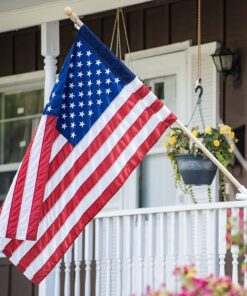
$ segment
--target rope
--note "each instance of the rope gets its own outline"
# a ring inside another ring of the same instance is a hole
[[[198,0],[198,16],[197,31],[198,43],[197,41],[198,45],[198,71],[197,75],[198,80],[201,79],[201,0]]]
[[[123,28],[125,39],[126,44],[129,55],[130,53],[130,49],[128,37],[127,33],[126,24],[124,16],[123,9],[121,8],[117,8],[116,13],[113,30],[111,40],[110,46],[110,50],[112,50],[114,42],[115,41],[116,42],[116,46],[115,53],[117,57],[121,59],[122,57],[122,49],[121,38],[120,21],[122,21]]]

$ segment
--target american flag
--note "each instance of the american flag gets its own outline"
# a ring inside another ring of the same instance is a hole
[[[3,206],[0,218],[0,235],[6,237],[0,240],[2,250],[17,267],[30,279],[38,285],[54,267],[87,224],[103,207],[120,188],[148,151],[162,135],[168,126],[177,119],[162,102],[100,42],[88,28],[84,25],[80,30],[63,66],[44,111],[37,131],[20,166]]]

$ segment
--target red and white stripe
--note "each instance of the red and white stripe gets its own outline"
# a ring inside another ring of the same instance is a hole
[[[137,78],[124,88],[102,115],[83,139],[74,147],[64,140],[63,136],[59,135],[53,144],[50,161],[49,172],[49,178],[45,188],[43,208],[43,217],[38,228],[37,242],[30,241],[4,240],[3,245],[3,251],[10,259],[16,265],[22,270],[27,277],[37,284],[49,273],[88,223],[110,199],[122,185],[136,166],[140,163],[144,156],[160,137],[168,126],[177,119]]]
[[[39,126],[28,148],[25,156],[17,172],[3,205],[0,217],[0,237],[15,238],[15,239],[24,240],[29,239],[36,240],[38,225],[42,217],[43,198],[45,186],[47,179],[50,155],[52,144],[57,134],[55,127],[57,118],[44,115],[41,119]]]

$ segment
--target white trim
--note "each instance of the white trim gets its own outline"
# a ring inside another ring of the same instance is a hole
[[[145,2],[149,2],[151,0],[119,0],[115,1],[109,0],[71,0],[69,1],[65,0],[59,1],[53,1],[42,4],[14,10],[7,11],[0,13],[0,32],[4,32],[28,27],[39,25],[43,23],[65,19],[67,18],[64,13],[64,8],[68,6],[72,7],[75,12],[79,15],[87,15],[109,10],[132,5],[136,4],[140,4]]]
[[[19,163],[15,163],[1,164],[0,167],[0,173],[6,172],[17,171],[19,167],[20,163],[18,162]]]
[[[116,217],[125,216],[129,216],[143,214],[152,214],[161,213],[180,212],[190,211],[207,210],[226,209],[239,208],[246,208],[247,206],[247,201],[234,201],[232,202],[222,202],[206,203],[187,205],[170,206],[164,207],[144,208],[121,210],[102,212],[97,215],[96,215],[95,219],[104,218]]]
[[[170,53],[174,53],[179,51],[183,51],[187,49],[192,45],[192,41],[191,40],[187,40],[187,41],[175,43],[168,45],[158,47],[142,50],[128,54],[125,55],[125,61],[128,65],[131,61],[142,59],[151,57],[156,56],[162,55]]]
[[[2,77],[0,79],[0,92],[4,92],[6,93],[15,91],[32,89],[33,90],[41,88],[43,89],[44,87],[44,81],[45,75],[44,70],[40,70],[40,71],[29,72],[27,73],[8,76]]]

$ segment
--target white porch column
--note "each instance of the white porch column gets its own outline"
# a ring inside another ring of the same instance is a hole
[[[41,26],[41,52],[44,57],[45,83],[45,102],[46,104],[48,100],[51,92],[56,80],[57,60],[56,58],[59,54],[59,23],[60,22],[57,21],[53,22],[43,23]]]
[[[41,53],[44,58],[45,81],[44,90],[44,105],[48,102],[50,94],[55,83],[56,78],[57,62],[56,58],[59,54],[59,24],[58,20],[53,22],[43,23],[41,26]],[[39,286],[39,296],[54,296],[55,286],[55,274],[54,269]]]

